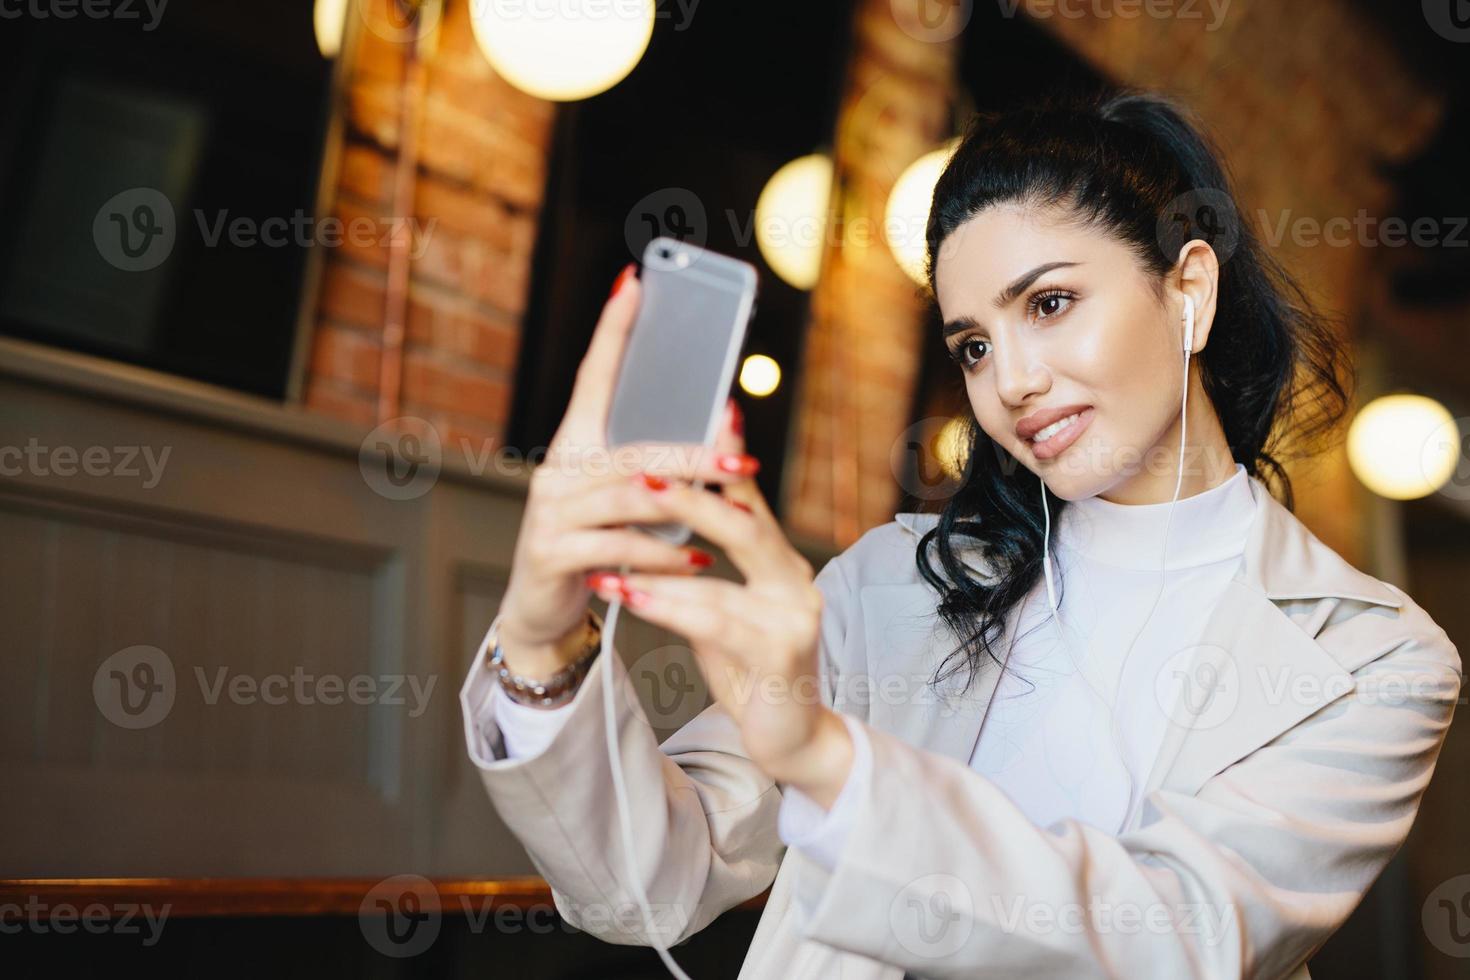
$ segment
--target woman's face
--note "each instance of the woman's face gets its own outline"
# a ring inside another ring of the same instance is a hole
[[[975,215],[943,242],[936,266],[936,294],[945,327],[944,344],[961,365],[971,406],[982,429],[1066,501],[1097,495],[1125,503],[1157,500],[1157,487],[1167,483],[1162,499],[1171,497],[1177,465],[1183,358],[1182,293],[1165,291],[1177,304],[1157,299],[1136,256],[1102,232],[1062,223],[1058,211],[1000,204]]]

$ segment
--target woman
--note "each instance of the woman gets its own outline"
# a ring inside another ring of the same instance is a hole
[[[640,293],[625,274],[606,306],[546,463],[536,472],[505,598],[462,691],[469,747],[492,801],[550,883],[563,916],[613,943],[676,943],[774,883],[741,978],[1051,976],[1306,977],[1304,962],[1346,918],[1405,838],[1431,774],[1461,686],[1461,661],[1451,641],[1404,592],[1350,567],[1272,498],[1262,477],[1291,492],[1269,436],[1318,433],[1342,408],[1330,332],[1246,228],[1221,224],[1234,208],[1217,156],[1181,111],[1155,96],[1124,91],[1089,103],[1043,105],[977,120],[937,183],[927,234],[930,281],[975,418],[965,481],[940,514],[898,514],[812,574],[754,487],[733,409],[719,442],[728,463],[650,453],[644,473],[588,475],[573,460],[600,444],[614,372]],[[717,702],[659,746],[617,658],[590,657],[582,626],[589,589],[688,639]],[[643,886],[656,913],[653,937],[631,901],[606,754],[600,669],[627,689],[615,712]],[[616,526],[680,520],[727,552],[745,584],[697,576],[702,557]],[[497,642],[506,670],[545,681],[564,668],[565,693],[543,705],[503,685],[487,658]]]

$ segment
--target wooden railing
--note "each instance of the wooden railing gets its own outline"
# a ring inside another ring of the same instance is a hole
[[[222,916],[258,917],[268,916],[358,915],[369,895],[384,884],[382,879],[332,878],[0,878],[0,910],[8,906],[33,907],[43,919],[59,908],[80,910],[99,905],[113,916],[118,909],[143,905],[168,908],[169,915],[189,917]],[[433,879],[417,890],[423,901],[421,911],[452,914],[511,906],[522,910],[553,906],[552,891],[542,878],[529,876],[491,880]],[[763,909],[769,890],[737,907],[743,910]]]

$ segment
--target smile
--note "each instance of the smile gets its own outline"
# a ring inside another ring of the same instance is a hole
[[[1095,413],[1093,408],[1089,407],[1078,412],[1056,421],[1039,430],[1029,441],[1035,456],[1039,459],[1050,459],[1059,455],[1074,443],[1087,427]]]

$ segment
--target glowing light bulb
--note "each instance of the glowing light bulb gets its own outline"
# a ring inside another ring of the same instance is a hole
[[[1423,497],[1438,490],[1449,480],[1458,463],[1461,443],[1457,423],[1447,408],[1432,399],[1420,395],[1401,394],[1381,397],[1368,404],[1355,417],[1349,429],[1347,447],[1349,462],[1356,476],[1373,492],[1391,499],[1405,500]]]
[[[762,256],[780,278],[796,288],[810,291],[816,284],[819,276],[828,206],[833,179],[833,165],[830,158],[821,153],[796,158],[776,171],[763,188],[756,205],[756,239]]]
[[[315,0],[313,15],[314,31],[319,50],[323,57],[330,60],[336,57],[340,52],[343,37],[346,11],[349,0]]]
[[[961,140],[956,137],[940,148],[929,152],[908,166],[899,177],[890,193],[885,212],[885,237],[895,259],[906,274],[917,283],[925,285],[926,231],[936,182]]]
[[[764,397],[770,394],[779,386],[781,375],[779,364],[773,358],[760,354],[754,354],[745,358],[739,376],[739,384],[744,391],[755,397]]]
[[[934,451],[940,465],[948,475],[957,479],[963,476],[967,460],[968,442],[968,418],[952,417],[942,426],[934,441]]]
[[[512,85],[533,96],[553,101],[572,101],[588,98],[610,89],[630,73],[643,56],[652,34],[656,12],[654,0],[626,0],[613,4],[569,4],[562,0],[519,0],[514,4],[483,2],[471,3],[471,26],[478,45],[493,68]]]

